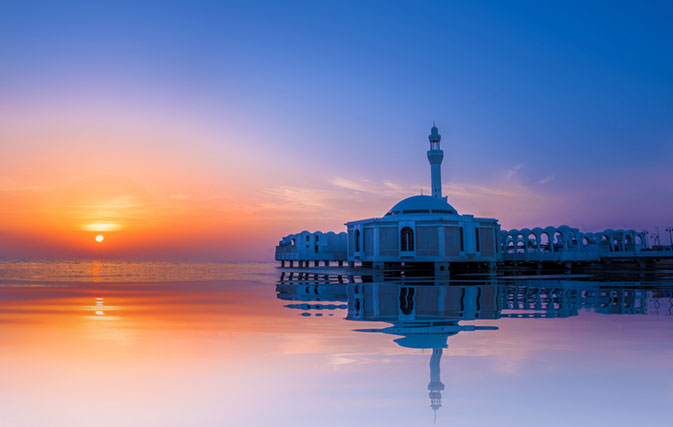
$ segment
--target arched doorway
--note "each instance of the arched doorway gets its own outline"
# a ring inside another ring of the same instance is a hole
[[[546,232],[544,232],[540,234],[540,248],[541,252],[551,252],[551,248],[549,234]]]

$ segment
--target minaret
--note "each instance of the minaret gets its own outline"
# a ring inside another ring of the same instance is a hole
[[[432,196],[440,198],[442,197],[441,171],[441,165],[443,158],[443,152],[440,148],[440,144],[441,136],[438,131],[437,127],[433,124],[429,137],[430,145],[430,150],[426,153],[431,166],[431,174]]]
[[[443,391],[445,387],[440,378],[440,362],[443,350],[440,348],[434,348],[432,354],[430,361],[430,382],[428,385],[429,395],[431,403],[431,407],[435,414],[435,421],[436,419],[436,411],[442,406],[441,401],[441,391]]]

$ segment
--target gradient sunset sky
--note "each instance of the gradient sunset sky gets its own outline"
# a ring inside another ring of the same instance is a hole
[[[459,212],[498,218],[503,228],[568,224],[589,232],[609,228],[662,229],[662,243],[669,243],[662,227],[673,225],[673,9],[670,2],[497,2],[451,1],[429,2],[251,2],[54,2],[0,1],[0,258],[99,258],[221,260],[270,260],[279,237],[305,229],[342,231],[344,221],[383,215],[398,199],[429,190],[430,172],[425,153],[433,119],[442,133],[444,193]],[[104,234],[105,242],[95,243],[96,234]]]

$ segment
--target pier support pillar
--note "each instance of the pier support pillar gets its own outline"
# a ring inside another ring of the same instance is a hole
[[[319,261],[317,260],[314,261],[314,266],[317,267],[319,267]]]
[[[284,268],[285,266],[285,261],[283,260],[281,260],[281,268]]]
[[[434,265],[434,271],[436,276],[439,275],[449,275],[450,268],[449,267],[449,262],[435,262]]]
[[[570,261],[566,261],[565,263],[564,261],[564,266],[565,272],[566,274],[570,274],[572,271],[572,264]]]
[[[348,268],[354,268],[355,266],[355,262],[353,261],[348,261]]]
[[[378,270],[383,270],[384,268],[384,262],[378,261],[374,262],[372,264],[373,269]]]
[[[289,260],[289,267],[292,268],[293,266],[293,260]]]
[[[489,262],[487,266],[488,273],[489,272],[495,272],[497,268],[497,266],[496,262]]]
[[[343,267],[343,260],[339,260],[338,263],[338,267]]]

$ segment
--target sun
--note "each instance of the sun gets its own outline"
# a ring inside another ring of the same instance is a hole
[[[101,242],[104,240],[104,236],[100,234],[95,237],[95,240],[100,243]]]

